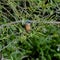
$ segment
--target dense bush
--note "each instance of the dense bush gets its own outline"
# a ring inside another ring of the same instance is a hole
[[[60,60],[60,45],[59,47],[60,43],[60,24],[46,24],[42,23],[39,21],[60,21],[60,0],[0,0],[0,52],[2,52],[3,57],[4,57],[10,60]],[[13,24],[12,23],[9,27],[8,25],[9,23],[17,21],[21,21],[19,20],[29,20],[38,21],[41,23],[32,23],[31,26],[31,30],[30,32],[26,32],[25,29],[25,28],[21,23]],[[3,26],[6,24],[7,26]]]

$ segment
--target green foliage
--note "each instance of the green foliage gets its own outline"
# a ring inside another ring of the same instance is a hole
[[[59,47],[60,43],[60,26],[59,24],[55,25],[57,24],[50,24],[36,23],[32,23],[31,26],[31,31],[29,33],[25,31],[24,25],[23,27],[21,23],[17,23],[19,24],[13,24],[9,26],[8,25],[2,28],[1,26],[0,31],[0,50],[2,50],[3,57],[7,58],[9,60],[52,60],[57,59],[55,60],[60,60],[60,45]],[[0,26],[4,24],[10,23],[16,21],[21,20],[25,20],[29,19],[29,20],[44,21],[42,22],[47,21],[60,21],[59,18],[60,18],[59,14],[60,16],[60,0],[0,0]],[[6,48],[3,49],[3,47],[5,47],[6,45]]]

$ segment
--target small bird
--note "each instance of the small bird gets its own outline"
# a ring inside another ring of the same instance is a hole
[[[26,31],[29,32],[31,29],[31,25],[30,21],[26,21],[25,26]]]

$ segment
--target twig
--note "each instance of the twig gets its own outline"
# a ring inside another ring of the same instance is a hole
[[[45,21],[38,21],[32,20],[28,20],[28,21],[32,23],[39,23],[50,24],[60,24],[60,22],[52,21],[49,22]],[[0,29],[6,26],[8,26],[18,23],[25,23],[27,20],[24,21],[25,20],[20,20],[18,21],[12,22],[0,25]]]

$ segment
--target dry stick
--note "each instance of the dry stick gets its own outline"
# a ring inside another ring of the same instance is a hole
[[[4,24],[1,25],[0,28],[2,28],[6,26],[10,26],[10,25],[22,22],[21,20],[19,21],[17,21]]]
[[[51,21],[49,22],[46,21],[42,23],[51,24],[60,24],[60,22],[55,21]]]
[[[25,23],[27,20],[23,21],[25,20],[20,20],[18,21],[12,22],[4,24],[3,23],[0,27],[0,29],[6,26],[8,26],[18,23]],[[29,20],[31,23],[39,23],[50,24],[60,24],[60,22],[52,21],[49,22],[45,21],[34,21],[36,20],[33,21]]]

